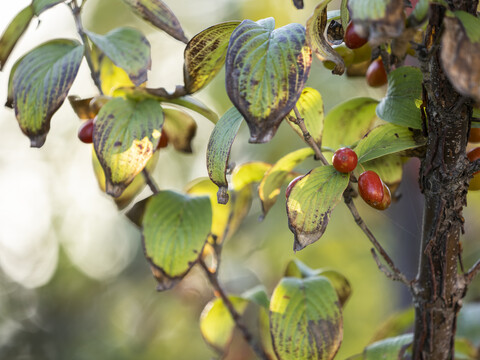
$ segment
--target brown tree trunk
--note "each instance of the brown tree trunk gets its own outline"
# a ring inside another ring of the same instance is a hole
[[[472,114],[471,102],[464,98],[456,92],[445,75],[440,63],[440,38],[445,10],[437,5],[432,5],[425,41],[426,50],[421,62],[422,71],[424,75],[424,100],[426,124],[428,135],[426,155],[422,162],[420,177],[420,185],[425,198],[423,221],[422,241],[418,274],[413,289],[416,314],[413,350],[413,360],[445,360],[454,358],[454,339],[456,327],[456,319],[466,289],[463,274],[458,275],[457,261],[460,255],[460,238],[463,228],[462,210],[466,203],[468,184],[466,149]],[[451,9],[462,9],[470,12],[475,9],[477,1],[466,1],[462,3],[450,3]]]

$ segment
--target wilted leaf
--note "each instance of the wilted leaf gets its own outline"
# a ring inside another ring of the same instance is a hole
[[[79,119],[84,120],[93,119],[96,115],[96,114],[92,112],[90,107],[90,103],[93,98],[94,97],[86,98],[80,98],[79,96],[73,95],[72,96],[68,96],[68,99],[71,106],[74,112],[75,112]]]
[[[330,215],[334,208],[340,201],[349,181],[349,175],[337,171],[331,166],[322,166],[313,170],[300,180],[294,185],[287,200],[287,213],[289,224],[289,228],[293,232],[295,237],[294,250],[297,251],[302,249],[306,246],[315,242],[322,236],[325,231],[329,221]]]
[[[223,66],[225,62],[225,58],[230,36],[234,30],[240,23],[239,21],[231,21],[214,25],[204,30],[193,37],[188,43],[185,49],[184,56],[185,61],[184,68],[184,77],[185,87],[188,93],[193,93],[199,90],[205,86],[216,76]]]
[[[355,149],[359,162],[364,162],[378,158],[383,156],[400,152],[409,149],[415,148],[426,144],[426,140],[419,130],[410,129],[405,127],[392,124],[386,124],[376,127],[371,131],[360,141]]]
[[[142,192],[146,185],[145,178],[142,173],[138,173],[135,177],[131,183],[130,183],[119,197],[113,198],[119,210],[126,208],[136,197],[138,195]],[[101,191],[105,193],[105,175],[100,163],[94,151],[92,151],[92,162],[94,173]],[[153,172],[157,165],[159,156],[159,152],[157,150],[153,155],[148,161],[145,167],[149,173]],[[141,226],[141,222],[137,222],[137,226]]]
[[[13,103],[18,122],[23,132],[30,138],[32,147],[41,147],[44,143],[50,127],[50,120],[53,115],[63,103],[77,74],[83,55],[83,46],[76,41],[64,39],[57,39],[43,44],[33,50],[21,59],[15,69],[12,79],[12,87]]]
[[[379,102],[371,98],[354,98],[340,104],[335,107],[326,115],[324,123],[324,133],[322,145],[330,148],[334,150],[344,146],[351,146],[361,139],[372,127],[378,119],[375,113],[375,108]]]
[[[235,107],[231,107],[219,120],[211,134],[207,149],[207,169],[211,180],[219,187],[218,194],[218,202],[221,204],[227,204],[229,197],[227,192],[228,188],[228,183],[226,177],[226,175],[231,147],[236,136],[243,119],[242,115],[238,111]]]
[[[33,17],[33,11],[32,6],[29,5],[20,12],[15,17],[8,26],[0,39],[0,72],[17,42],[23,34],[27,28],[30,22]]]
[[[124,190],[142,170],[158,146],[164,120],[162,108],[159,103],[153,100],[148,100],[137,102],[120,98],[115,98],[103,106],[97,116],[94,127],[93,140],[95,150],[106,176],[106,192],[115,197],[120,196]]]
[[[321,145],[324,123],[324,110],[323,99],[318,91],[309,87],[304,88],[300,97],[296,105],[308,131],[317,144]],[[297,133],[303,138],[303,133],[299,127],[291,121],[287,121]],[[296,117],[293,111],[289,115]]]
[[[219,297],[209,302],[202,311],[200,318],[200,327],[201,333],[205,341],[217,351],[221,354],[226,353],[233,336],[233,332],[236,326],[228,310],[223,301]],[[237,312],[242,315],[246,309],[249,301],[241,297],[235,296],[229,296],[230,301]]]
[[[169,143],[171,143],[177,151],[188,153],[192,153],[191,143],[196,133],[197,125],[194,119],[188,114],[182,111],[173,109],[169,109],[163,108],[165,119],[163,128],[168,135]]]
[[[201,253],[210,231],[212,220],[212,212],[209,198],[204,196],[200,197],[192,197],[170,191],[160,191],[147,202],[142,224],[142,232],[145,255],[152,266],[161,276],[156,276],[159,283],[157,290],[167,290],[183,277],[195,263]]]
[[[138,15],[156,27],[164,31],[176,39],[185,43],[189,42],[188,41],[178,20],[174,14],[162,0],[124,0],[125,3],[129,5],[132,10]]]
[[[445,30],[442,36],[441,56],[442,64],[446,74],[454,88],[463,95],[473,98],[476,102],[480,102],[480,19],[472,15],[462,11],[455,11],[455,17],[444,17]]]
[[[402,66],[388,74],[388,88],[386,97],[381,100],[377,107],[376,112],[379,118],[391,123],[421,130],[422,126],[421,110],[417,107],[416,102],[422,98],[422,85],[423,77],[420,69],[414,67]]]
[[[323,0],[316,7],[312,16],[308,19],[306,27],[306,37],[308,44],[319,59],[324,62],[327,61],[334,63],[334,67],[332,73],[340,75],[344,73],[345,69],[345,64],[342,58],[332,47],[327,40],[324,33],[327,23],[327,5],[332,0]]]
[[[403,171],[403,163],[402,158],[398,155],[393,154],[391,155],[383,156],[367,162],[363,162],[362,165],[365,170],[369,170],[374,171],[379,175],[383,182],[389,186],[395,185],[400,183],[402,179]]]
[[[350,284],[344,275],[338,272],[333,270],[325,269],[313,269],[309,267],[298,259],[294,259],[289,262],[286,268],[284,275],[286,277],[290,277],[305,278],[317,276],[323,276],[330,280],[331,283],[337,293],[342,308],[350,296],[352,290]]]
[[[126,72],[133,83],[138,86],[147,80],[147,72],[150,68],[151,64],[150,45],[148,41],[142,33],[137,30],[129,28],[117,28],[105,35],[101,35],[86,31],[89,38],[115,65],[121,68]]]
[[[368,36],[371,45],[375,46],[391,38],[397,37],[401,35],[404,29],[404,4],[403,0],[349,0],[348,5],[351,18],[355,25],[355,30],[364,35]]]
[[[32,3],[33,10],[36,16],[40,15],[42,12],[60,3],[65,2],[65,0],[33,0]]]
[[[399,359],[399,355],[408,345],[412,343],[413,339],[413,334],[406,334],[395,337],[385,339],[374,343],[366,347],[363,353],[362,360],[374,360],[395,359]]]
[[[274,205],[279,194],[282,186],[286,181],[289,174],[293,169],[307,158],[314,155],[314,151],[310,148],[303,148],[288,154],[277,161],[265,175],[259,186],[259,195],[262,205],[263,215],[265,216],[271,208]]]
[[[240,165],[235,168],[232,173],[232,180],[233,188],[238,191],[251,184],[260,182],[263,178],[265,174],[273,165],[263,162],[249,162]]]
[[[280,123],[293,107],[300,96],[309,74],[311,62],[311,50],[305,43],[305,30],[300,24],[291,24],[274,30],[275,24],[273,17],[255,22],[246,19],[235,29],[231,36],[226,58],[226,83],[227,93],[229,97],[248,123],[250,131],[250,143],[261,143],[268,142],[274,135]]]
[[[327,278],[320,276],[302,279],[296,278],[283,278],[274,290],[270,304],[270,321],[273,343],[276,354],[280,360],[332,360],[341,343],[343,335],[343,324],[341,308],[335,290]]]

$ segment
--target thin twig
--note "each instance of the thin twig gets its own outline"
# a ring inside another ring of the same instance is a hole
[[[304,139],[310,146],[314,150],[316,159],[321,161],[325,165],[329,165],[327,161],[322,153],[320,146],[316,143],[314,139],[308,131],[305,125],[304,120],[301,115],[296,105],[293,109],[296,117],[289,116],[288,119],[297,125],[301,129]]]
[[[465,275],[467,285],[469,284],[480,271],[480,258],[468,271]]]
[[[199,262],[200,266],[204,269],[210,283],[216,292],[220,297],[227,308],[233,320],[238,328],[242,333],[245,340],[255,352],[260,359],[268,360],[268,355],[264,351],[262,347],[258,345],[253,336],[248,329],[242,322],[241,315],[237,312],[232,303],[226,294],[225,290],[223,289],[218,280],[217,272],[210,271],[208,267],[200,257]]]
[[[395,265],[393,261],[390,257],[385,250],[376,239],[363,220],[358,212],[358,211],[350,196],[344,196],[346,204],[353,216],[356,223],[360,227],[367,237],[389,266],[393,273],[392,275],[394,280],[400,281],[409,287],[411,286],[411,282],[407,280],[405,276]],[[373,252],[375,261],[377,261],[376,254]],[[379,266],[381,271],[385,272],[382,267]]]
[[[92,52],[91,50],[88,38],[84,30],[83,25],[81,19],[81,11],[85,1],[81,2],[83,3],[79,7],[76,1],[71,1],[70,5],[77,29],[77,31],[82,41],[84,48],[84,54],[91,73],[92,80],[99,91],[99,93],[103,95],[101,84],[98,71],[96,71],[93,62]]]
[[[144,176],[146,183],[154,194],[157,194],[160,190],[158,186],[155,182],[148,170],[145,167],[142,171],[142,175]]]

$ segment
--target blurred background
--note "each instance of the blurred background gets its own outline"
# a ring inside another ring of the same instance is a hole
[[[198,325],[199,314],[213,295],[201,272],[195,269],[173,290],[159,294],[141,248],[140,233],[99,189],[92,170],[91,147],[80,142],[76,136],[80,121],[66,103],[54,116],[46,144],[40,149],[29,149],[29,139],[22,134],[10,109],[0,108],[0,359],[99,359],[178,360],[219,358],[203,341]],[[293,236],[288,227],[282,193],[277,204],[262,222],[258,220],[261,210],[258,198],[239,231],[225,245],[220,273],[221,281],[229,292],[238,294],[260,283],[271,293],[289,260],[297,258],[314,268],[326,267],[338,270],[350,280],[353,292],[344,310],[344,339],[338,358],[343,359],[360,352],[373,337],[378,326],[393,313],[410,305],[409,293],[400,284],[389,282],[377,268],[370,254],[369,242],[357,227],[345,206],[338,205],[323,239],[296,254],[292,252]],[[405,167],[405,178],[400,188],[401,200],[385,212],[378,212],[359,203],[360,211],[375,234],[409,278],[415,277],[421,224],[422,202],[417,183],[419,161],[411,160]],[[84,24],[87,29],[103,34],[118,26],[138,27],[146,34],[152,46],[152,69],[149,74],[149,86],[173,90],[175,85],[183,83],[183,55],[184,45],[133,16],[121,0],[88,0],[84,10]],[[222,21],[274,17],[278,27],[291,22],[305,23],[316,5],[314,1],[307,1],[303,10],[296,10],[290,0],[165,0],[179,19],[189,38],[209,26]],[[213,125],[206,119],[192,113],[199,124],[192,155],[179,154],[170,147],[163,149],[154,176],[161,188],[181,190],[190,180],[207,176],[205,161],[206,144]],[[69,8],[61,3],[33,20],[0,75],[0,101],[5,101],[9,72],[15,60],[40,43],[56,37],[78,38]],[[323,96],[326,111],[345,99],[356,96],[383,97],[386,89],[368,89],[364,79],[333,76],[315,59],[308,85],[317,89]],[[282,124],[275,138],[268,144],[249,145],[247,127],[243,125],[232,150],[231,160],[238,164],[253,160],[272,162],[292,150],[304,146],[288,125]],[[470,266],[480,254],[479,194],[469,194],[463,245],[465,266]],[[195,96],[222,115],[231,105],[224,88],[224,74]],[[70,92],[85,98],[97,94],[85,62]],[[17,0],[0,2],[0,34],[29,0]],[[227,359],[252,359],[237,334]],[[469,299],[479,296],[480,284],[478,279],[472,284]],[[303,164],[297,171],[306,172],[316,165],[312,162]],[[147,188],[138,199],[150,195]]]

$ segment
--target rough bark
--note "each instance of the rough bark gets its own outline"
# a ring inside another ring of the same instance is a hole
[[[443,72],[440,61],[439,40],[445,10],[437,5],[432,5],[425,41],[426,51],[420,60],[424,78],[424,99],[426,127],[428,138],[426,155],[422,162],[420,177],[420,186],[425,198],[423,220],[422,241],[418,273],[413,288],[413,294],[416,313],[413,358],[417,360],[445,360],[454,358],[454,339],[456,327],[456,319],[466,288],[463,274],[458,274],[457,262],[460,255],[460,236],[463,230],[462,210],[465,205],[469,179],[467,168],[466,148],[472,113],[471,102],[460,95],[455,91]],[[469,10],[476,7],[476,1],[449,3],[452,9]]]

